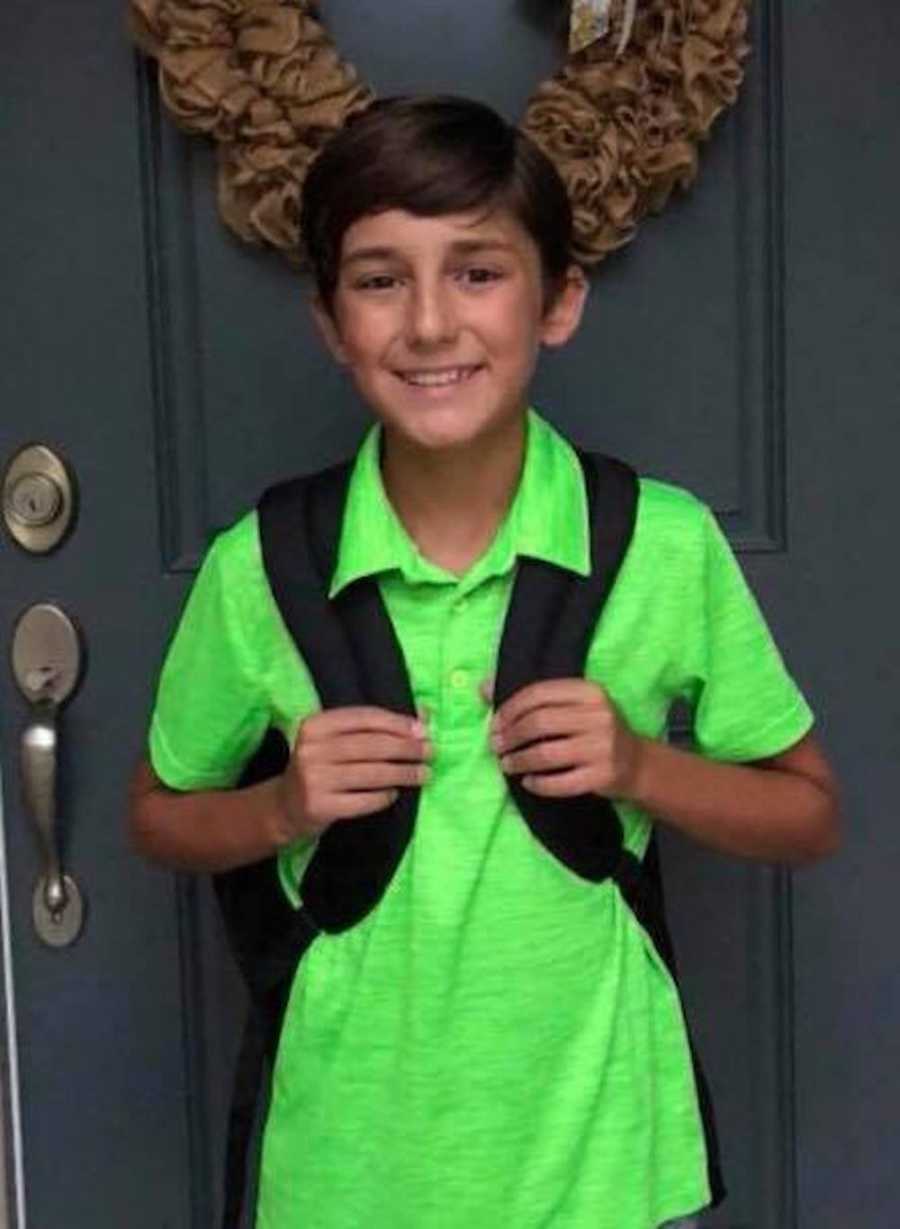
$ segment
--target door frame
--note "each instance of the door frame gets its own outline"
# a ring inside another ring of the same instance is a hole
[[[2,1012],[2,1031],[0,1035],[0,1229],[26,1229],[24,1167],[16,1007],[11,946],[11,921],[6,844],[6,810],[4,804],[5,784],[0,771],[0,942],[2,946],[2,969],[0,973],[0,1008]]]

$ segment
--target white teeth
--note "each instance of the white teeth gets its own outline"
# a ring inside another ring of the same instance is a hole
[[[476,371],[476,367],[461,367],[437,371],[416,371],[402,373],[402,378],[408,383],[420,386],[431,387],[443,386],[458,383],[467,378]]]

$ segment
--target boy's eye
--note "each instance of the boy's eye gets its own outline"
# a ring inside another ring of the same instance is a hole
[[[399,280],[395,275],[387,273],[362,275],[354,283],[354,289],[366,291],[383,291],[393,289]]]
[[[494,281],[499,280],[502,276],[502,272],[497,269],[480,266],[470,266],[461,270],[459,276],[461,280],[470,285],[484,285]]]

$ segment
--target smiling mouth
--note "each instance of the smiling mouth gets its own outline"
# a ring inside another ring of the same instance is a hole
[[[400,371],[396,372],[397,376],[411,386],[427,388],[445,387],[459,384],[468,380],[481,369],[481,365],[470,365],[447,368]]]

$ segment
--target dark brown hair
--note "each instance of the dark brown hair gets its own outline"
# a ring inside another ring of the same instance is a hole
[[[552,162],[524,134],[482,103],[455,96],[423,96],[382,99],[349,119],[313,163],[303,186],[300,230],[322,302],[330,311],[337,282],[342,240],[350,225],[366,215],[396,208],[422,217],[505,207],[522,224],[539,249],[547,304],[556,296],[571,261],[572,213],[567,192]]]

